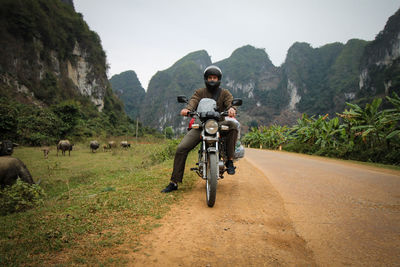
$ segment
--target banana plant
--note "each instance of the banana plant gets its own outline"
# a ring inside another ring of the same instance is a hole
[[[246,134],[243,138],[243,144],[244,142],[246,146],[255,147],[259,147],[263,144],[264,138],[258,129],[258,128],[253,127],[250,132]]]
[[[337,148],[338,145],[340,141],[340,134],[341,130],[339,127],[339,120],[336,116],[333,120],[328,120],[324,119],[321,123],[320,131],[315,144],[320,146],[320,148],[324,148],[328,147]]]
[[[400,120],[400,98],[395,92],[392,97],[387,96],[386,98],[394,107],[394,108],[386,110],[385,111],[386,114],[384,122],[388,124],[391,124],[392,127],[390,128],[389,132],[386,137],[386,139],[392,140],[395,138],[400,139],[400,124],[399,126]]]
[[[367,144],[372,148],[382,144],[385,137],[384,132],[385,124],[385,115],[379,108],[383,99],[377,98],[372,101],[371,105],[367,103],[364,109],[356,104],[347,103],[347,105],[351,107],[350,111],[344,112],[345,115],[349,115],[353,120],[353,125],[351,129],[354,132],[355,136],[360,136],[363,142]]]

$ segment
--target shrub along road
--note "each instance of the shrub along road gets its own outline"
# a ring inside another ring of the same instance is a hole
[[[400,252],[399,230],[400,226],[400,172],[324,158],[281,152],[247,149],[245,158],[237,163],[238,168],[236,176],[228,176],[218,184],[217,199],[215,208],[208,208],[205,202],[204,182],[199,180],[194,189],[185,195],[184,200],[175,205],[172,209],[161,221],[162,226],[153,230],[151,234],[142,237],[140,249],[127,255],[129,263],[136,266],[147,266],[157,264],[168,266],[256,266],[267,265],[326,266],[349,265],[397,265]]]

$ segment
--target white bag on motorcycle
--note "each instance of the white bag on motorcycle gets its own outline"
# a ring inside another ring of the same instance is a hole
[[[244,157],[244,155],[245,151],[243,146],[242,146],[240,141],[238,140],[235,147],[234,158],[235,159],[239,159]]]

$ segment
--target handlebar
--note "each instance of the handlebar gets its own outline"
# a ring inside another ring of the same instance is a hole
[[[198,113],[198,112],[195,111],[191,112],[193,111],[189,111],[186,116],[188,117],[192,117],[199,114]]]
[[[186,116],[188,117],[192,117],[197,115],[198,117],[199,115],[200,114],[196,111],[189,111]],[[220,112],[220,116],[229,116],[228,111],[222,111],[224,112]]]

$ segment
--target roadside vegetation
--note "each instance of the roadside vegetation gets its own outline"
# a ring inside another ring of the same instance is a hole
[[[172,158],[178,141],[155,138],[140,138],[136,141],[129,140],[132,145],[129,149],[118,148],[104,153],[101,148],[95,153],[90,152],[88,143],[77,143],[69,156],[56,156],[55,146],[50,153],[48,159],[44,159],[42,151],[34,147],[17,147],[12,155],[24,161],[36,182],[41,180],[40,186],[43,191],[40,201],[36,201],[34,207],[27,207],[20,211],[10,208],[8,214],[0,216],[0,266],[86,265],[91,266],[123,265],[127,259],[123,256],[130,251],[140,249],[140,236],[154,228],[160,226],[158,221],[169,209],[169,205],[178,202],[184,193],[192,187],[197,179],[194,174],[187,170],[184,182],[175,194],[161,194],[160,190],[168,183],[172,169]],[[194,165],[195,152],[189,155],[187,167]]]
[[[46,107],[42,107],[31,104],[22,104],[15,100],[0,97],[0,129],[2,140],[11,140],[20,144],[32,146],[51,145],[56,145],[59,140],[63,139],[67,139],[75,143],[85,141],[86,139],[105,138],[112,136],[137,135],[141,137],[148,135],[163,137],[156,130],[144,126],[140,123],[136,123],[122,112],[122,105],[117,113],[113,108],[109,110],[105,108],[103,112],[98,112],[96,108],[91,104],[88,98],[83,97],[79,100],[67,100]]]
[[[298,119],[297,124],[291,127],[274,125],[267,127],[252,128],[252,130],[243,137],[242,141],[246,146],[258,148],[278,149],[280,148],[284,150],[339,158],[396,165],[400,165],[400,98],[396,93],[391,97],[386,98],[391,105],[383,110],[381,106],[383,99],[377,98],[363,108],[356,104],[347,103],[349,108],[335,117],[330,119],[328,114],[316,117],[303,114],[302,118]]]

